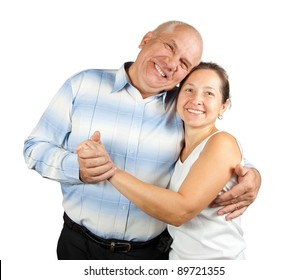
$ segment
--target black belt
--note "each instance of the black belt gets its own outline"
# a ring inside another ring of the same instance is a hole
[[[111,239],[113,240],[107,240],[97,236],[84,227],[76,223],[69,218],[65,212],[63,218],[64,220],[64,224],[69,228],[83,235],[90,240],[98,244],[103,248],[110,250],[112,252],[129,252],[130,250],[144,248],[149,246],[156,242],[158,242],[161,236],[161,235],[158,236],[148,241],[142,242],[128,242],[130,241]]]

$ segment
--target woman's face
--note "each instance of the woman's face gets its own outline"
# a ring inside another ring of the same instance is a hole
[[[192,72],[182,87],[179,94],[177,102],[177,111],[184,122],[186,126],[201,127],[214,124],[218,116],[223,114],[227,107],[227,103],[222,104],[221,81],[219,77],[214,70],[206,69],[199,69]]]

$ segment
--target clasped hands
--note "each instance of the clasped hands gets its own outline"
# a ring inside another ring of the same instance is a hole
[[[114,175],[116,168],[100,139],[100,131],[95,131],[91,138],[79,144],[76,149],[76,152],[78,156],[79,170],[79,174],[80,180],[86,183],[97,183],[108,179]]]

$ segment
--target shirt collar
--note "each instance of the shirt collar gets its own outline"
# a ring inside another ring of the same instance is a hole
[[[125,62],[116,73],[114,85],[112,90],[111,93],[117,92],[124,88],[127,85],[134,87],[131,83],[131,82],[127,73],[128,68],[132,65],[133,62]],[[175,95],[177,91],[175,88],[174,90],[168,91],[164,91],[154,96],[153,96],[149,98],[153,98],[160,99],[162,104],[163,105],[165,110],[166,110],[170,102],[174,102],[174,95]]]
[[[116,73],[115,80],[113,88],[111,92],[112,93],[116,92],[120,90],[126,86],[126,84],[130,84],[130,80],[127,74],[125,69],[128,69],[132,62],[126,62],[128,63],[124,63],[121,67]]]

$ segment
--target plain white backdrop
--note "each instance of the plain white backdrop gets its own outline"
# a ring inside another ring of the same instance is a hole
[[[249,275],[249,279],[283,276],[303,280],[307,274],[305,255],[308,250],[307,237],[307,155],[307,74],[308,55],[307,30],[308,22],[304,0],[278,1],[178,0],[174,1],[158,0],[154,1],[122,0],[109,1],[89,0],[19,1],[13,0],[0,3],[0,44],[1,140],[0,247],[0,255],[5,279],[17,279],[40,275],[46,279],[52,279],[59,275],[70,275],[56,259],[56,244],[62,225],[62,198],[59,184],[42,178],[35,172],[27,168],[22,155],[23,143],[53,96],[68,77],[86,68],[119,68],[123,62],[134,60],[138,52],[138,46],[144,34],[163,22],[172,19],[185,21],[195,26],[201,33],[204,39],[204,51],[203,60],[218,62],[229,72],[231,86],[232,106],[218,126],[234,134],[242,144],[246,156],[262,173],[262,186],[257,199],[248,209],[242,218],[247,246],[246,255],[248,260],[233,269],[232,280]],[[75,278],[82,275],[75,262],[70,264],[70,269],[76,272]]]

